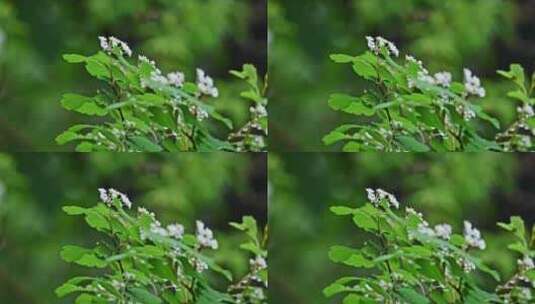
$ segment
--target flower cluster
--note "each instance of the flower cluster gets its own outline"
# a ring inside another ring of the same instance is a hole
[[[201,93],[216,98],[219,96],[219,92],[217,88],[215,87],[213,79],[205,73],[205,71],[201,69],[197,69],[197,85]]]
[[[214,238],[212,230],[207,227],[206,227],[204,223],[200,221],[196,221],[196,233],[197,239],[202,249],[203,248],[210,248],[214,249],[214,250],[218,248],[218,243],[216,239]]]
[[[126,194],[120,192],[112,188],[108,189],[100,188],[98,190],[100,197],[101,201],[109,205],[110,206],[113,204],[114,200],[119,199],[119,200],[123,205],[129,209],[132,207],[132,203]]]
[[[464,81],[466,92],[469,94],[481,97],[481,98],[485,97],[486,93],[486,90],[481,86],[481,82],[479,78],[473,74],[471,70],[465,68],[464,71]]]
[[[395,207],[396,209],[399,208],[399,203],[396,197],[392,194],[385,191],[381,189],[378,189],[374,190],[370,188],[367,188],[366,190],[369,201],[373,203],[375,206],[379,206],[381,202],[385,201],[391,206]]]
[[[56,293],[60,298],[75,292],[82,293],[74,302],[86,301],[97,303],[197,303],[197,299],[208,299],[206,303],[255,304],[265,304],[267,300],[265,292],[267,285],[267,251],[262,247],[255,233],[258,228],[253,217],[244,217],[244,224],[230,223],[235,227],[240,228],[251,241],[240,247],[254,254],[254,259],[249,260],[250,271],[242,280],[228,284],[226,290],[218,291],[204,275],[207,270],[221,275],[232,281],[232,274],[215,263],[213,259],[206,255],[205,248],[218,249],[218,243],[214,238],[212,231],[201,221],[196,221],[196,234],[187,234],[183,225],[171,224],[164,227],[156,218],[155,213],[139,206],[137,214],[133,215],[126,210],[125,196],[113,189],[99,189],[100,197],[103,202],[91,208],[84,208],[77,206],[66,206],[62,209],[69,215],[83,215],[90,226],[106,235],[110,240],[98,243],[106,243],[106,248],[100,245],[93,248],[86,248],[70,245],[64,246],[60,254],[65,261],[87,267],[106,269],[106,275],[91,277],[75,277],[56,289]]]
[[[395,44],[388,40],[380,36],[376,37],[367,36],[366,38],[368,46],[369,49],[377,55],[379,55],[383,49],[387,51],[388,55],[392,54],[397,57],[399,56],[399,51]]]
[[[133,53],[128,44],[112,36],[108,38],[101,36],[99,38],[101,48],[108,54],[112,54],[114,50],[118,50],[122,56],[123,53],[129,57],[131,57]]]
[[[470,247],[477,248],[483,250],[486,248],[486,244],[484,240],[482,239],[481,234],[479,230],[473,227],[473,226],[470,222],[466,221],[464,223],[464,236],[468,246]]]

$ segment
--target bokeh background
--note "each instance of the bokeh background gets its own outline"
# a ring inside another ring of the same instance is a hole
[[[127,0],[84,0],[78,1],[36,0],[0,0],[0,151],[41,151],[72,150],[72,147],[58,147],[53,140],[58,134],[76,122],[93,122],[82,115],[70,113],[62,109],[59,101],[63,93],[93,94],[99,83],[89,77],[82,66],[64,63],[61,57],[64,53],[94,54],[99,50],[98,35],[113,35],[129,43],[136,55],[141,53],[156,61],[164,72],[183,70],[189,79],[194,78],[195,67],[201,67],[214,77],[222,95],[214,104],[220,112],[233,119],[237,125],[242,125],[248,118],[248,103],[236,96],[247,86],[227,73],[232,69],[239,69],[245,63],[255,64],[263,75],[266,71],[267,57],[267,0]]]
[[[365,188],[382,188],[396,195],[404,208],[407,204],[422,212],[431,224],[450,223],[456,232],[462,231],[463,220],[468,220],[481,230],[489,248],[479,253],[486,263],[497,269],[508,278],[515,269],[517,256],[505,248],[515,239],[495,225],[498,221],[507,222],[512,215],[522,215],[530,230],[535,221],[535,157],[528,154],[466,153],[433,154],[329,153],[292,153],[278,154],[272,153],[269,158],[269,215],[272,234],[270,249],[270,302],[276,303],[314,304],[325,303],[340,303],[341,298],[325,299],[321,293],[322,289],[336,279],[345,275],[355,275],[355,269],[334,264],[328,258],[328,249],[334,245],[358,247],[371,235],[362,233],[348,218],[336,216],[329,211],[329,207],[335,205],[362,206],[366,200]],[[487,289],[492,290],[496,283],[487,276],[477,277]]]
[[[535,17],[535,2],[530,0],[451,0],[447,1],[425,0],[337,0],[331,1],[313,0],[301,1],[269,0],[269,65],[271,81],[270,126],[271,148],[276,151],[340,151],[340,146],[324,147],[320,139],[329,131],[341,124],[354,120],[355,116],[331,111],[327,104],[328,96],[333,93],[360,94],[367,83],[357,77],[347,65],[334,64],[329,59],[329,53],[343,53],[357,55],[366,51],[365,35],[379,35],[395,42],[404,54],[409,53],[422,60],[433,73],[443,70],[450,70],[456,79],[462,79],[462,68],[468,67],[481,77],[488,94],[482,102],[485,110],[498,117],[503,126],[507,126],[515,115],[515,103],[503,97],[511,85],[503,81],[495,72],[499,69],[508,69],[510,63],[522,63],[530,74],[535,66]],[[496,133],[486,124],[479,127],[491,138]]]
[[[263,227],[267,222],[267,162],[265,154],[243,155],[226,153],[208,154],[187,153],[177,154],[124,154],[119,157],[115,154],[99,153],[87,154],[61,153],[22,153],[18,154],[0,154],[0,303],[72,303],[73,298],[57,299],[53,290],[74,275],[93,274],[91,270],[63,262],[59,255],[62,246],[72,244],[91,247],[102,235],[89,228],[80,217],[67,216],[60,208],[65,205],[93,206],[99,201],[97,187],[113,187],[128,194],[134,204],[134,209],[141,205],[155,212],[164,225],[175,222],[183,223],[188,231],[193,231],[196,219],[203,220],[213,231],[222,248],[213,252],[216,261],[240,276],[247,272],[249,256],[237,248],[245,239],[244,235],[229,226],[229,221],[240,221],[243,215],[253,215]],[[214,283],[218,283],[220,278],[216,275]]]

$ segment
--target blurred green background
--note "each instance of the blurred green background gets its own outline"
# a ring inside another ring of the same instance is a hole
[[[334,280],[345,275],[355,275],[354,268],[339,266],[329,261],[327,254],[330,246],[339,245],[358,247],[370,235],[361,233],[349,219],[333,215],[328,209],[332,205],[362,206],[366,199],[365,187],[382,188],[396,195],[403,207],[409,205],[422,212],[431,224],[450,223],[456,232],[462,231],[463,220],[468,220],[481,230],[489,248],[479,254],[486,263],[499,270],[508,278],[515,269],[517,256],[506,249],[506,245],[515,239],[496,226],[497,221],[507,221],[511,215],[521,215],[530,228],[535,222],[535,157],[527,154],[471,153],[428,154],[334,153],[288,153],[284,154],[269,154],[269,214],[272,236],[270,246],[270,302],[276,303],[314,304],[319,303],[340,303],[340,298],[326,300],[320,291]],[[492,290],[496,283],[487,276],[477,277],[487,289]]]
[[[298,1],[270,0],[268,13],[269,25],[269,65],[271,81],[270,128],[271,146],[274,151],[340,151],[340,146],[324,147],[320,140],[327,132],[344,123],[354,120],[354,116],[332,111],[327,104],[328,96],[333,93],[360,94],[368,84],[356,76],[347,65],[338,65],[331,62],[328,56],[332,53],[360,54],[366,50],[365,35],[382,36],[395,42],[404,54],[409,53],[422,60],[433,73],[443,70],[450,70],[456,79],[462,79],[462,67],[468,67],[481,77],[488,94],[482,102],[485,110],[498,117],[503,126],[507,126],[514,117],[516,107],[513,101],[504,98],[506,90],[512,87],[497,76],[496,69],[508,69],[509,63],[522,63],[530,74],[535,66],[535,44],[535,2],[528,0],[450,0],[446,1],[426,0],[342,0],[328,1],[316,0]],[[493,137],[496,131],[490,130],[488,124],[481,124],[481,130],[489,137]]]
[[[241,277],[248,269],[248,255],[237,248],[246,237],[229,226],[229,221],[240,221],[243,215],[253,215],[263,227],[267,222],[267,162],[265,154],[243,155],[226,153],[208,154],[185,153],[179,154],[121,154],[95,153],[90,155],[69,153],[20,153],[16,154],[0,154],[0,303],[72,303],[72,298],[58,300],[52,291],[71,276],[89,274],[88,269],[63,262],[58,255],[62,246],[72,244],[91,246],[102,236],[87,226],[82,218],[68,216],[62,212],[61,207],[67,205],[94,206],[98,201],[97,187],[113,187],[128,194],[135,207],[144,206],[155,212],[158,218],[165,224],[176,222],[184,224],[187,230],[193,231],[196,218],[205,221],[212,228],[221,248],[213,253],[217,261]]]
[[[190,79],[194,78],[195,67],[201,67],[214,78],[223,95],[213,103],[224,114],[232,118],[238,127],[248,119],[249,104],[237,96],[245,87],[244,83],[235,80],[228,72],[232,69],[239,69],[245,63],[255,64],[263,75],[266,71],[267,57],[266,37],[267,29],[266,0],[94,0],[68,1],[46,0],[0,0],[0,113],[0,149],[4,151],[42,151],[71,150],[71,147],[58,147],[54,141],[55,136],[76,122],[92,122],[85,117],[62,110],[59,100],[64,93],[93,94],[99,83],[88,76],[82,66],[64,63],[61,57],[64,53],[94,54],[99,50],[98,35],[113,35],[129,43],[136,55],[141,53],[156,61],[164,72],[183,70]]]

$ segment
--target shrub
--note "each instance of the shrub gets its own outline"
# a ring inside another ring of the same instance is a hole
[[[267,252],[265,248],[267,235],[261,236],[257,229],[256,221],[251,216],[244,217],[242,223],[231,223],[232,226],[244,232],[249,240],[239,247],[254,256],[250,261],[250,271],[241,280],[229,284],[225,291],[218,291],[208,279],[206,272],[210,271],[232,282],[232,274],[215,263],[207,251],[218,249],[219,245],[212,231],[200,221],[196,221],[196,234],[187,233],[184,226],[177,224],[162,226],[153,213],[140,207],[135,215],[129,213],[132,204],[126,195],[113,189],[99,189],[101,201],[95,207],[85,208],[74,206],[67,206],[62,209],[68,214],[84,216],[85,220],[90,227],[106,235],[93,249],[70,245],[63,247],[60,255],[65,261],[83,266],[103,270],[99,276],[80,276],[71,279],[55,290],[59,298],[75,292],[80,293],[75,302],[79,304],[86,303],[139,303],[148,304],[165,303],[196,304],[229,303],[245,303],[256,304],[267,303],[266,295],[267,281]]]
[[[102,124],[96,125],[79,124],[71,127],[55,139],[60,145],[73,141],[79,141],[76,150],[84,152],[108,150],[113,151],[155,152],[166,151],[265,151],[267,131],[267,100],[264,96],[265,88],[259,81],[255,66],[245,64],[242,71],[231,71],[232,74],[246,81],[250,89],[242,93],[241,97],[250,101],[250,121],[243,127],[229,134],[227,139],[222,140],[215,137],[206,125],[208,119],[218,122],[232,130],[234,125],[231,120],[223,116],[207,103],[207,99],[219,97],[219,92],[213,79],[202,70],[197,68],[197,83],[188,82],[183,72],[173,72],[165,75],[157,68],[156,63],[140,55],[136,64],[132,64],[128,59],[134,54],[127,44],[113,37],[108,38],[100,37],[102,51],[89,57],[75,54],[64,55],[64,59],[70,63],[83,63],[88,73],[92,76],[106,83],[106,87],[98,90],[95,96],[89,97],[76,94],[65,94],[60,102],[65,109],[87,115],[106,118]]]
[[[475,250],[485,250],[486,244],[479,231],[468,221],[464,221],[464,231],[462,235],[453,232],[450,224],[441,224],[433,227],[424,219],[423,215],[410,208],[406,208],[404,212],[398,211],[400,204],[394,195],[380,189],[375,190],[367,189],[369,201],[362,207],[356,208],[341,206],[332,207],[331,211],[336,215],[352,217],[353,222],[357,227],[373,236],[360,248],[353,248],[342,246],[333,246],[329,252],[329,257],[333,262],[360,269],[366,270],[367,275],[343,277],[324,289],[324,294],[329,297],[341,293],[346,293],[343,303],[347,304],[354,303],[533,303],[535,288],[535,269],[532,261],[535,256],[535,226],[530,239],[527,235],[524,223],[520,217],[512,217],[510,223],[498,223],[499,226],[513,233],[516,239],[508,248],[521,256],[518,262],[518,271],[512,278],[491,292],[478,284],[474,277],[475,272],[486,274],[499,282],[500,274],[483,263],[475,254]]]
[[[359,76],[372,83],[371,87],[365,90],[361,96],[356,97],[344,94],[333,94],[329,100],[329,105],[332,109],[363,118],[365,122],[341,125],[322,139],[327,146],[341,141],[348,141],[343,148],[347,152],[376,150],[383,151],[408,151],[417,152],[438,151],[533,151],[532,139],[535,132],[535,120],[532,106],[535,102],[533,91],[535,84],[535,76],[528,87],[523,68],[518,64],[511,65],[510,71],[499,71],[498,73],[512,80],[518,88],[507,95],[520,102],[517,121],[505,131],[497,133],[494,139],[488,139],[483,136],[473,122],[477,120],[489,123],[496,129],[500,129],[499,121],[483,111],[482,107],[476,104],[477,99],[485,97],[486,92],[479,78],[468,69],[464,69],[464,82],[453,81],[451,73],[445,72],[430,74],[421,61],[407,55],[404,62],[400,63],[395,60],[400,54],[396,46],[391,42],[381,37],[367,37],[370,50],[359,56],[340,54],[331,55],[331,59],[336,63],[351,64],[354,72]]]

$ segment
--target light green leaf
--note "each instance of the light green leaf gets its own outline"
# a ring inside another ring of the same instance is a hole
[[[65,109],[75,111],[84,114],[89,115],[104,116],[107,114],[107,110],[101,107],[97,104],[93,98],[75,94],[64,94],[61,103]]]

